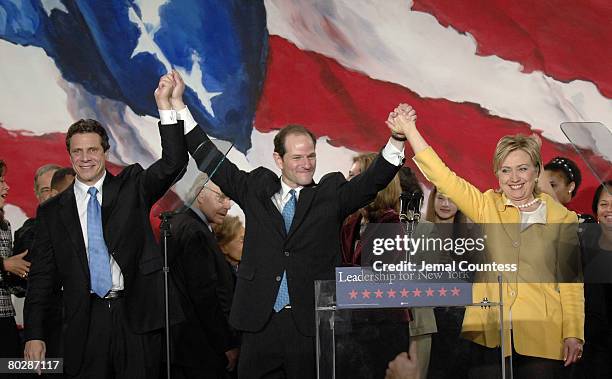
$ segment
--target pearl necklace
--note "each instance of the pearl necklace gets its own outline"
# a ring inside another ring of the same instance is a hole
[[[528,208],[532,206],[541,200],[537,198],[534,198],[533,200],[527,203],[518,205],[516,203],[515,205],[517,208],[522,209]]]

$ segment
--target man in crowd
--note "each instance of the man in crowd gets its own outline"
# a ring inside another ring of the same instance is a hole
[[[330,173],[314,184],[313,177],[316,165],[315,136],[303,126],[291,125],[282,129],[275,137],[273,157],[282,174],[280,178],[272,171],[260,167],[248,173],[240,170],[227,159],[221,162],[213,178],[220,189],[244,210],[247,223],[242,261],[240,266],[230,318],[232,325],[243,332],[238,375],[242,378],[260,378],[281,372],[288,378],[315,378],[315,350],[314,281],[320,279],[334,279],[334,266],[340,263],[340,226],[347,216],[368,203],[390,182],[403,163],[403,130],[392,130],[393,136],[368,170],[348,182],[341,173]],[[187,136],[187,142],[190,152],[198,164],[206,157],[220,153],[196,124],[182,101],[183,80],[175,73],[175,89],[171,101],[179,119],[184,120],[187,129],[194,126]],[[412,111],[410,117],[417,118]]]
[[[190,208],[178,214],[171,219],[171,235],[174,242],[170,262],[170,272],[179,292],[179,301],[187,319],[171,328],[172,347],[172,378],[226,378],[229,371],[234,371],[238,357],[237,339],[229,325],[228,320],[233,293],[233,281],[232,274],[217,243],[211,226],[221,224],[231,206],[231,202],[212,181],[208,181],[205,187],[201,188],[205,176],[201,175],[195,183],[199,192]]]
[[[52,196],[51,184],[52,178],[56,171],[62,167],[56,164],[45,164],[36,170],[34,178],[34,192],[39,204],[41,204]],[[15,231],[14,246],[14,251],[18,254],[31,249],[35,234],[36,218],[28,218],[20,228]]]
[[[61,288],[57,283],[51,295],[52,299],[48,311],[47,316],[44,321],[46,333],[44,337],[47,357],[62,357],[61,346],[62,306]],[[40,204],[59,193],[60,192],[53,188],[57,186],[57,177],[64,176],[66,172],[72,172],[74,177],[74,170],[71,168],[63,168],[54,164],[46,164],[38,169],[35,174],[34,183],[35,194]],[[14,251],[20,251],[31,250],[36,230],[36,218],[29,218],[20,229],[15,232],[15,238]],[[31,261],[31,255],[27,255],[25,258]],[[25,289],[25,279],[23,285]]]
[[[187,162],[186,149],[182,123],[174,122],[170,125],[160,125],[162,157],[145,170],[138,164],[127,166],[117,177],[106,171],[105,165],[110,145],[106,130],[96,120],[79,120],[69,128],[66,137],[66,145],[76,176],[74,184],[60,194],[40,206],[37,215],[37,233],[32,252],[32,264],[24,311],[26,347],[25,358],[29,360],[41,360],[45,358],[44,321],[54,287],[57,283],[63,287],[64,317],[63,339],[64,361],[64,372],[67,377],[92,378],[155,378],[159,374],[161,351],[161,329],[163,325],[163,284],[161,272],[162,262],[149,222],[149,212],[152,206],[168,189],[181,173]],[[174,84],[170,74],[161,78],[155,93],[155,99],[159,110],[170,110],[170,98]]]

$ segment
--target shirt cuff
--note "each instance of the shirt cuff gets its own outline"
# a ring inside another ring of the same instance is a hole
[[[180,120],[184,121],[184,133],[186,134],[188,133],[197,126],[197,122],[194,119],[187,106],[186,105],[183,109],[176,112],[178,120]]]
[[[177,124],[177,112],[174,110],[158,110],[159,112],[161,125],[172,125]]]
[[[391,143],[389,140],[388,142],[382,151],[382,155],[384,159],[390,163],[395,166],[399,166],[403,164],[404,158],[404,150],[403,148],[400,150]]]

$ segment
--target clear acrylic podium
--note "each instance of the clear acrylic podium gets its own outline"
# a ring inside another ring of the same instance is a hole
[[[409,335],[418,333],[409,333],[408,309],[412,309],[413,319],[416,313],[414,308],[338,309],[336,305],[336,282],[332,280],[315,281],[317,375],[319,379],[384,379],[387,365],[400,353],[408,350]],[[471,307],[481,307],[495,311],[499,317],[498,329],[501,343],[498,354],[487,358],[492,362],[486,362],[495,370],[499,369],[496,376],[505,379],[512,376],[505,367],[504,352],[504,334],[500,325],[503,325],[503,300],[496,304],[483,298],[481,302],[447,307],[442,304],[434,309],[438,326],[438,335],[435,335],[431,356],[433,366],[442,365],[444,369],[453,374],[446,376],[431,371],[434,367],[430,366],[429,376],[439,378],[443,377],[456,378],[467,377],[467,369],[470,359],[470,343],[459,336],[464,310]],[[502,295],[500,280],[500,300]]]

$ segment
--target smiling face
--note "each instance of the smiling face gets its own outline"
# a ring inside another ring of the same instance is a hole
[[[438,192],[434,199],[434,207],[436,218],[436,222],[452,222],[458,210],[456,205],[446,196]]]
[[[604,188],[601,193],[597,205],[597,212],[596,216],[598,221],[602,227],[608,230],[612,230],[612,195]]]
[[[518,205],[526,203],[530,201],[534,198],[534,191],[536,184],[536,179],[538,175],[537,170],[529,155],[521,149],[510,152],[502,162],[497,173],[500,188],[509,200]]]
[[[315,146],[311,137],[305,134],[288,134],[285,139],[285,153],[282,157],[276,151],[273,155],[277,167],[281,169],[283,181],[292,188],[308,185],[312,183],[313,177],[316,167],[316,159]]]
[[[102,177],[105,171],[105,163],[107,156],[102,146],[101,137],[96,133],[76,133],[70,139],[70,150],[69,148],[70,159],[78,180],[87,185],[93,185]]]

